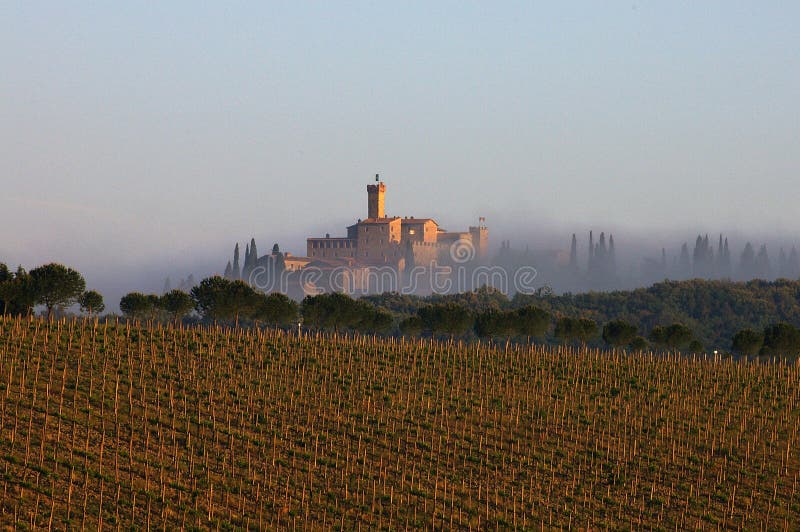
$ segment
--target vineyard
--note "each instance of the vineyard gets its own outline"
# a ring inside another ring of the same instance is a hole
[[[0,320],[0,524],[22,529],[362,529],[444,528],[461,530],[570,528],[657,529],[792,529],[800,520],[799,367],[781,362],[761,363],[551,347],[468,344],[328,334],[298,336],[278,330],[200,328],[7,318]]]

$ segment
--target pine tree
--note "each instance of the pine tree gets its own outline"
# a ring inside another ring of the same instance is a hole
[[[232,275],[232,266],[230,261],[228,261],[224,272],[224,278],[229,279],[231,279]]]

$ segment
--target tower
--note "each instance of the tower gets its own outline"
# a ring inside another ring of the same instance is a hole
[[[384,183],[379,181],[378,183],[373,185],[367,185],[368,199],[368,218],[372,219],[377,218],[385,218],[385,192],[386,188]],[[376,173],[376,181],[379,180],[379,175]]]

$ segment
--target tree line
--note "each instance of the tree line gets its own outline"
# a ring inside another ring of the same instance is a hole
[[[308,296],[299,304],[280,293],[263,294],[241,280],[212,277],[203,280],[188,293],[174,290],[161,296],[132,293],[121,298],[120,309],[128,317],[143,319],[182,319],[191,314],[204,321],[228,322],[234,325],[258,323],[287,327],[301,323],[310,329],[416,336],[498,339],[612,347],[616,348],[670,350],[697,353],[719,351],[748,356],[797,355],[800,351],[800,331],[785,318],[800,304],[800,283],[753,281],[749,283],[726,283],[711,281],[669,282],[636,291],[557,296],[541,294],[509,298],[490,287],[458,294],[423,297],[389,293],[357,299],[338,293]],[[772,294],[772,301],[783,301],[782,312],[765,312],[763,293]],[[710,340],[705,330],[710,325],[729,332],[726,342],[717,335]],[[759,320],[741,321],[751,314]],[[719,321],[724,319],[732,320],[725,327]],[[745,324],[734,329],[736,322]]]
[[[102,295],[94,290],[87,291],[85,279],[78,271],[58,263],[49,263],[27,271],[20,265],[16,271],[11,271],[6,264],[0,263],[0,307],[3,315],[31,315],[36,305],[45,306],[46,315],[49,319],[56,308],[65,308],[78,304],[83,311],[90,315],[102,313],[105,307]]]
[[[262,293],[243,281],[217,276],[206,278],[188,292],[175,289],[160,295],[131,292],[120,299],[120,311],[128,318],[171,321],[196,320],[291,327],[301,322],[306,328],[368,333],[439,336],[589,344],[636,349],[654,348],[698,352],[717,350],[748,356],[796,356],[800,351],[800,282],[788,281],[734,283],[727,281],[704,281],[666,282],[633,291],[554,296],[549,294],[517,295],[511,299],[490,287],[459,294],[423,297],[389,293],[356,299],[337,293],[308,296],[299,304],[281,293]],[[26,272],[21,266],[14,272],[0,262],[0,308],[4,314],[31,314],[35,306],[42,305],[48,318],[57,309],[77,305],[90,316],[104,312],[103,295],[87,289],[82,274],[66,266],[52,262]]]

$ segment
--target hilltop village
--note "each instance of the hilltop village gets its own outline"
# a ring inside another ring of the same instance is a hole
[[[525,288],[565,293],[630,289],[666,280],[713,279],[749,280],[755,278],[770,280],[781,278],[796,279],[800,276],[800,256],[794,246],[780,249],[776,261],[768,255],[766,244],[756,245],[747,242],[737,258],[727,239],[720,235],[716,247],[708,235],[698,235],[693,249],[685,242],[671,253],[654,242],[648,248],[659,254],[640,257],[625,257],[621,265],[617,257],[618,249],[613,235],[589,231],[583,244],[574,233],[568,246],[560,249],[532,249],[527,246],[513,247],[509,240],[502,240],[490,254],[488,229],[483,218],[463,231],[447,231],[432,217],[390,216],[386,213],[387,185],[376,175],[375,182],[368,184],[366,217],[345,228],[343,236],[307,237],[304,256],[282,251],[276,243],[266,255],[260,255],[254,238],[245,246],[244,257],[240,260],[240,246],[236,244],[232,260],[227,263],[224,276],[229,279],[242,279],[267,291],[277,290],[299,298],[321,289],[360,294],[405,290],[411,276],[415,275],[410,292],[421,294],[470,290],[489,284],[510,294],[516,287],[511,282],[514,273],[521,268],[536,269],[535,286]],[[479,265],[507,272],[505,286],[494,285],[492,276],[478,278],[466,275],[466,283],[454,284],[455,273],[474,272]],[[434,286],[431,271],[435,270],[441,279],[448,276],[449,267],[451,282],[444,287]],[[181,282],[180,287],[190,287],[195,283],[191,279]]]
[[[306,256],[300,256],[282,252],[276,243],[270,254],[259,257],[254,238],[245,249],[244,263],[240,266],[238,243],[234,251],[233,261],[226,265],[225,277],[243,279],[257,285],[267,277],[272,278],[279,272],[300,272],[311,269],[318,274],[312,281],[297,278],[300,283],[313,282],[326,288],[338,288],[346,292],[397,289],[397,286],[371,286],[375,281],[375,272],[397,272],[397,279],[413,268],[423,271],[433,265],[450,266],[456,263],[481,264],[487,260],[489,232],[482,217],[477,225],[468,227],[466,231],[449,231],[441,227],[433,217],[387,216],[386,211],[386,185],[376,174],[375,183],[367,185],[367,216],[346,227],[346,236],[308,237],[306,245]],[[339,277],[335,280],[329,277],[335,273]]]

